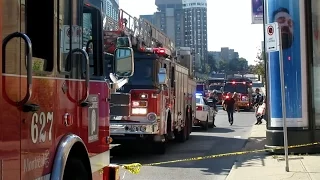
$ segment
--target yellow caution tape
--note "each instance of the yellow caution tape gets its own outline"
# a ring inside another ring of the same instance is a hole
[[[134,163],[130,164],[124,165],[122,167],[127,170],[133,174],[139,174],[140,172],[141,166],[143,166],[139,163]]]
[[[198,157],[189,158],[176,160],[166,161],[153,163],[145,164],[135,163],[123,165],[122,167],[127,170],[133,174],[139,174],[142,166],[153,166],[167,164],[182,162],[193,161],[208,159],[223,157],[230,156],[238,155],[242,155],[251,153],[255,153],[268,151],[284,149],[283,145],[282,147],[269,148],[265,149],[255,150],[245,151],[237,152],[225,153],[221,154],[204,156]],[[289,149],[296,148],[305,147],[309,146],[320,145],[320,142],[313,142],[315,143],[311,143],[296,145],[288,146]]]

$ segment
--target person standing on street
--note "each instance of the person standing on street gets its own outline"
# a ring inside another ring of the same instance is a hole
[[[258,88],[256,88],[255,93],[256,93],[254,101],[255,113],[256,117],[257,117],[257,121],[255,125],[261,124],[262,122],[261,120],[263,119],[259,118],[257,116],[257,113],[259,106],[263,104],[264,100],[263,96],[262,95],[261,93],[260,95],[260,89]]]
[[[218,111],[217,108],[218,97],[216,93],[216,91],[212,91],[214,92],[210,93],[210,97],[207,99],[211,99],[213,103],[214,110],[217,112]]]
[[[212,107],[216,113],[217,112],[218,112],[217,106],[217,102],[218,102],[217,96],[215,92],[211,93],[210,94],[210,98],[209,96],[208,100],[211,100],[210,107]],[[213,127],[216,127],[215,122],[215,115],[211,116],[213,117]]]
[[[226,95],[230,98],[225,99],[224,103],[223,104],[224,108],[227,112],[228,116],[228,118],[230,125],[233,125],[234,119],[233,115],[235,110],[235,102],[234,98],[232,98],[230,93],[229,93]]]
[[[235,108],[239,114],[240,111],[239,108],[239,97],[237,92],[234,92],[233,96],[232,97],[235,101]]]

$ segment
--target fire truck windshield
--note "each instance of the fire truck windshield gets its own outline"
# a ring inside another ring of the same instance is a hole
[[[197,92],[203,92],[205,89],[204,85],[202,84],[197,84],[196,89]]]
[[[221,85],[210,85],[209,88],[209,90],[216,90],[220,91],[222,89],[220,88],[224,86]]]
[[[148,59],[135,59],[135,67],[134,74],[133,76],[129,78],[129,84],[134,86],[135,85],[144,85],[151,86],[154,84],[153,75],[154,70],[153,67],[153,62],[155,61]]]
[[[228,92],[233,93],[235,92],[240,93],[248,93],[248,87],[249,89],[248,85],[240,83],[233,84],[231,83],[226,83],[224,87],[224,92]]]

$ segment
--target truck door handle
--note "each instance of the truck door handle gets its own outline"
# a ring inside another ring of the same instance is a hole
[[[78,102],[78,105],[82,107],[86,107],[90,105],[90,104],[87,100],[89,96],[89,85],[90,81],[88,80],[90,80],[89,63],[89,56],[85,50],[78,48],[72,50],[71,51],[68,55],[66,59],[71,59],[68,57],[74,53],[78,52],[82,54],[84,57],[86,62],[85,69],[86,75],[85,79],[86,89],[86,93],[84,97]],[[70,64],[73,62],[69,62]]]
[[[3,63],[2,72],[5,73],[5,64],[4,64],[6,61],[6,47],[9,41],[13,39],[14,38],[21,38],[25,41],[27,49],[26,55],[27,57],[25,63],[26,68],[27,72],[27,91],[25,96],[21,101],[15,102],[10,101],[9,103],[12,103],[18,106],[20,106],[24,105],[30,100],[32,93],[32,60],[32,43],[30,39],[26,34],[20,32],[17,32],[10,34],[3,40],[2,45],[2,57]],[[9,100],[8,96],[6,99]],[[4,80],[3,83],[5,84]]]

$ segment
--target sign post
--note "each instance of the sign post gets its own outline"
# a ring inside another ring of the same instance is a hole
[[[283,125],[284,146],[285,156],[286,166],[285,168],[286,172],[289,172],[288,151],[288,141],[287,134],[286,113],[286,104],[285,93],[284,74],[283,59],[281,31],[277,22],[273,22],[275,23],[270,23],[265,25],[266,48],[265,48],[267,52],[279,52],[279,59],[280,71],[281,91],[282,105]]]

